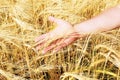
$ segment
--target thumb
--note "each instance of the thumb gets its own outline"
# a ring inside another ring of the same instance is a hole
[[[48,20],[55,23],[60,24],[62,24],[60,23],[64,21],[63,20],[55,18],[56,17],[49,16]]]

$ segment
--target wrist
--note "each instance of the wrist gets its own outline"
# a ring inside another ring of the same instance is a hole
[[[99,22],[99,19],[102,20],[99,18],[100,19],[97,18],[95,17],[91,19],[83,22],[79,24],[74,25],[74,27],[75,31],[79,33],[80,34],[87,35],[93,33],[97,33],[101,31],[101,25],[102,27],[101,23],[102,24],[100,20]]]
[[[87,26],[87,24],[83,22],[84,23],[76,24],[73,26],[75,31],[76,32],[83,35],[87,35],[91,33],[91,29],[90,28],[89,30],[90,26]]]

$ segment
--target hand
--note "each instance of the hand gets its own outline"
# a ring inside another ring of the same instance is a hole
[[[36,38],[35,41],[37,44],[36,49],[39,50],[42,46],[46,46],[45,47],[42,52],[43,54],[51,50],[53,50],[53,52],[56,52],[62,48],[68,45],[74,41],[77,40],[78,36],[79,38],[79,34],[77,34],[74,30],[73,26],[69,23],[63,20],[55,18],[50,16],[49,19],[49,21],[53,22],[57,24],[57,27],[53,30]],[[48,44],[50,45],[47,45]]]

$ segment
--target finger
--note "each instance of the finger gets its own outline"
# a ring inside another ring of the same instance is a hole
[[[41,52],[44,54],[51,50],[58,45],[55,45],[60,42],[62,39],[63,38],[59,39],[58,39],[53,42]]]
[[[42,44],[42,43],[47,41],[53,37],[52,34],[52,32],[50,32],[45,34],[44,34],[39,37],[35,39],[36,44],[33,45],[34,47],[40,45],[38,44]]]
[[[37,51],[44,47],[45,42],[42,43],[36,46],[36,49]]]
[[[71,37],[66,39],[62,42],[62,43],[58,45],[58,47],[53,50],[53,54],[54,53],[58,51],[66,46],[70,45],[70,44],[76,40],[77,40],[77,38]]]
[[[35,42],[37,42],[44,39],[48,34],[48,33],[44,34],[39,36],[40,37],[35,38]]]
[[[46,53],[55,47],[55,44],[54,44],[50,46],[49,46],[42,51],[42,54],[45,54]]]

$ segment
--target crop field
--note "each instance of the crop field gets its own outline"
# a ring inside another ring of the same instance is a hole
[[[48,32],[54,29],[56,24],[52,23],[48,21],[48,17],[51,16],[65,20],[71,23],[71,24],[75,24],[80,23],[93,17],[99,14],[105,10],[118,4],[120,4],[120,0],[0,0],[0,80],[120,80],[120,30],[119,28],[108,31],[95,34],[91,34],[83,38],[81,38],[76,41],[70,45],[62,49],[56,53],[48,52],[46,54],[42,54],[41,50],[45,48],[43,47],[42,46],[38,52],[34,46],[35,44],[34,39],[40,35]]]

